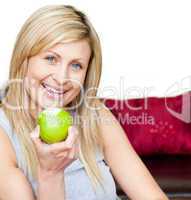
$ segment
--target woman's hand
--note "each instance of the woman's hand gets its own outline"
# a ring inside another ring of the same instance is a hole
[[[74,126],[70,126],[68,130],[68,136],[66,140],[62,142],[51,144],[47,144],[41,141],[39,137],[40,131],[40,129],[39,124],[30,135],[35,146],[39,161],[39,165],[38,168],[40,171],[47,172],[50,174],[63,174],[64,169],[77,158],[77,154],[79,150],[78,136],[79,134],[77,128]]]

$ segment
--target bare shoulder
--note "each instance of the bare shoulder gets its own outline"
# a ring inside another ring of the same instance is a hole
[[[109,108],[103,107],[99,111],[99,117],[104,119],[100,121],[99,126],[104,142],[104,154],[105,160],[110,167],[112,173],[118,183],[126,194],[132,199],[168,199],[161,190],[146,167],[143,163],[138,155],[135,151],[129,140],[126,135],[126,134],[118,120],[112,113]],[[135,187],[138,192],[135,192]],[[145,185],[148,187],[141,187]]]
[[[20,168],[18,168],[16,158],[16,154],[9,138],[5,131],[1,126],[0,128],[0,162],[1,160],[0,169],[0,199],[7,200],[19,200],[21,199],[34,200],[32,189],[27,179]]]
[[[128,147],[129,148],[133,151],[132,147],[127,137],[123,128],[118,120],[114,115],[109,108],[104,105],[101,105],[99,111],[98,110],[99,116],[99,127],[104,140],[104,144],[105,150],[111,149],[115,146],[116,148],[116,144]]]
[[[0,156],[1,162],[3,159],[3,163],[6,163],[7,165],[17,167],[16,153],[15,152],[11,142],[7,134],[6,134],[4,129],[0,126]]]

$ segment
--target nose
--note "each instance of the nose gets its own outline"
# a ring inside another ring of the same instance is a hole
[[[52,78],[55,79],[53,80],[57,82],[57,84],[62,85],[68,82],[69,80],[68,81],[69,76],[68,78],[68,73],[67,66],[65,66],[61,65],[63,66],[58,67],[52,75]]]

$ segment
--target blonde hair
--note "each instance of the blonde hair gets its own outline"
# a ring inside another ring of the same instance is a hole
[[[101,46],[97,33],[84,13],[69,5],[49,5],[38,9],[27,19],[17,37],[12,56],[10,66],[9,80],[16,79],[23,79],[26,74],[27,70],[28,59],[43,50],[47,49],[60,42],[70,42],[85,39],[89,42],[92,52],[84,84],[84,89],[86,92],[88,88],[98,88],[100,80],[102,67]],[[86,99],[86,103],[95,111],[90,110],[83,102],[77,109],[77,112],[81,119],[92,119],[90,123],[84,123],[80,122],[77,127],[80,132],[80,145],[79,158],[83,163],[86,171],[91,180],[94,187],[98,184],[102,184],[103,177],[101,175],[100,170],[96,162],[95,153],[98,146],[103,154],[103,139],[99,129],[98,124],[96,119],[98,114],[95,110],[101,105],[101,101],[96,96],[97,92],[96,90],[92,90],[88,93],[91,97],[95,97]],[[33,144],[28,134],[36,127],[36,123],[29,113],[24,107],[24,100],[23,102],[24,93],[23,84],[10,84],[3,101],[9,104],[9,105],[20,106],[20,110],[14,110],[14,112],[4,104],[1,105],[5,112],[12,126],[20,141],[27,164],[27,173],[32,175],[33,177],[37,177],[37,172],[38,158]],[[80,98],[80,93],[74,101],[72,101],[72,106],[79,102]]]

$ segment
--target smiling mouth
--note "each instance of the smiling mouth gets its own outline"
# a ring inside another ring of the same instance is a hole
[[[46,89],[47,93],[52,96],[56,96],[54,97],[58,96],[61,96],[67,92],[69,90],[59,90],[61,89],[58,90],[44,83],[41,84],[44,89]]]

